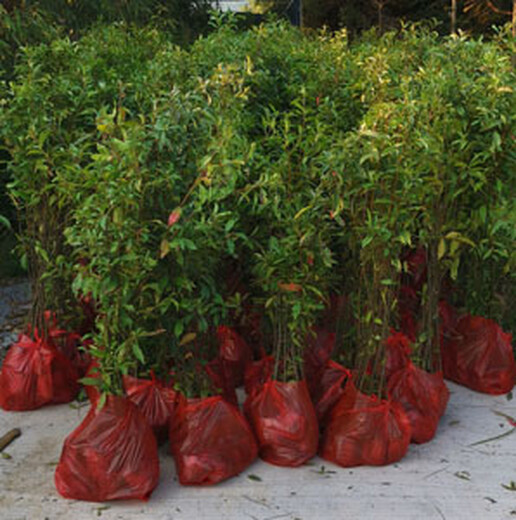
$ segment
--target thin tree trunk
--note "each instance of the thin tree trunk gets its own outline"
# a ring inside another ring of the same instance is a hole
[[[456,33],[456,28],[457,8],[457,0],[451,0],[451,33],[452,35]]]
[[[384,2],[383,0],[379,0],[381,1],[377,1],[378,13],[378,22],[379,30],[380,34],[383,34],[384,30],[383,14]]]
[[[512,34],[515,39],[516,37],[516,0],[513,0],[512,15]]]

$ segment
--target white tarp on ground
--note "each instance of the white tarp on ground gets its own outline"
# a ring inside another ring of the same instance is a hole
[[[309,464],[295,469],[274,467],[258,460],[240,476],[213,487],[181,487],[176,480],[173,460],[164,446],[161,451],[161,481],[149,502],[125,502],[97,504],[60,499],[54,487],[53,478],[63,439],[79,424],[87,409],[73,409],[68,405],[50,407],[31,412],[0,412],[0,435],[15,427],[22,428],[23,435],[5,450],[12,458],[0,458],[0,519],[5,520],[76,520],[101,518],[105,520],[270,520],[512,520],[516,518],[516,492],[503,487],[516,480],[516,433],[485,443],[472,446],[476,442],[497,436],[511,429],[510,423],[494,411],[516,416],[516,399],[511,401],[505,396],[495,397],[479,394],[449,382],[451,394],[450,402],[435,439],[427,444],[410,446],[407,456],[399,463],[386,467],[340,468],[317,458]]]

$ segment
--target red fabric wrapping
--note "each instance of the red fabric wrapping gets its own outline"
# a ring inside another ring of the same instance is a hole
[[[350,467],[364,465],[386,465],[398,461],[405,455],[410,442],[411,430],[409,421],[401,406],[397,403],[381,400],[365,395],[358,391],[352,382],[348,382],[343,395],[332,411],[322,440],[320,454],[323,458],[344,467]]]
[[[237,408],[228,403],[220,396],[198,399],[187,399],[181,396],[170,428],[170,447],[176,463],[176,469],[180,483],[184,485],[212,485],[241,473],[257,458],[257,445],[249,425]]]
[[[407,263],[408,273],[410,280],[409,285],[417,291],[421,290],[427,278],[427,265],[426,252],[423,247],[418,247],[417,249],[409,250],[406,254],[402,256],[402,260]]]
[[[283,466],[298,466],[304,463],[316,454],[319,434],[317,421],[314,408],[309,395],[305,381],[286,383],[271,380],[266,382],[260,390],[251,394],[246,401],[244,407],[247,416],[258,439],[260,456],[264,460],[272,464]]]
[[[315,390],[311,395],[315,408],[317,417],[320,425],[324,426],[326,422],[326,417],[333,407],[344,393],[344,386],[350,376],[350,372],[341,365],[332,360],[328,360],[322,372]]]
[[[449,397],[449,391],[444,382],[442,372],[431,374],[415,366],[410,362],[407,367],[400,370],[393,374],[388,383],[388,393],[390,398],[401,405],[405,411],[410,422],[412,431],[411,440],[416,443],[424,443],[430,441],[435,435],[440,417],[444,414]]]
[[[494,321],[478,316],[467,315],[459,317],[451,330],[443,331],[441,348],[444,376],[448,379],[480,392],[496,395],[508,393],[513,389],[516,379],[516,365],[512,345],[512,335],[504,332]]]
[[[225,376],[228,382],[235,388],[242,385],[244,380],[245,367],[252,362],[253,356],[251,349],[240,335],[234,330],[226,326],[219,326],[217,329],[217,336],[219,344],[219,356],[223,363]]]
[[[348,303],[348,297],[341,294],[331,294],[329,297],[327,306],[324,310],[319,322],[324,329],[335,333],[337,327],[337,323],[340,321]]]
[[[315,335],[308,334],[307,339],[307,345],[304,356],[304,372],[310,392],[314,392],[326,364],[330,358],[335,346],[336,334],[319,328],[314,329]]]
[[[249,395],[256,391],[259,391],[266,382],[272,378],[274,367],[274,356],[267,356],[253,363],[247,367],[245,374],[244,383],[245,390],[248,396]]]
[[[215,392],[220,392],[224,399],[233,405],[238,406],[238,402],[234,384],[234,380],[230,373],[230,370],[225,362],[219,358],[217,358],[206,365],[206,371],[212,383]]]
[[[112,500],[131,499],[147,500],[158,483],[159,477],[159,462],[156,440],[151,429],[135,405],[126,398],[117,396],[108,396],[105,406],[100,410],[93,406],[79,427],[71,433],[65,441],[60,460],[55,472],[55,482],[58,492],[66,498],[97,502]]]
[[[410,339],[403,333],[392,330],[390,335],[386,341],[386,352],[385,375],[388,380],[396,371],[397,371],[407,366],[409,362],[411,349],[410,348]]]
[[[66,403],[72,401],[79,391],[78,376],[77,372],[69,360],[50,343],[38,338],[34,340],[25,335],[20,335],[18,342],[11,346],[4,360],[0,376],[0,405],[4,410],[22,411],[35,409],[48,404]]]
[[[446,301],[443,300],[439,302],[440,331],[441,333],[441,342],[446,339],[452,338],[457,335],[456,331],[455,331],[459,317],[458,311]]]
[[[152,380],[142,379],[129,376],[125,376],[123,382],[127,397],[137,406],[149,425],[153,430],[159,443],[167,440],[169,431],[169,423],[174,411],[177,395],[173,389],[163,384],[152,375]]]
[[[400,309],[399,313],[400,319],[400,327],[401,331],[411,342],[415,342],[419,331],[419,327],[414,315],[411,311]]]
[[[85,348],[91,344],[91,339],[83,342],[79,333],[60,329],[50,329],[48,333],[49,338],[53,345],[55,345],[58,350],[68,358],[76,369],[80,377],[84,376],[91,362],[91,357]]]

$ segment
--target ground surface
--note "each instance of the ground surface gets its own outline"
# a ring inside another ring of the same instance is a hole
[[[516,432],[500,437],[513,429],[506,418],[496,412],[516,417],[516,398],[485,396],[449,382],[451,393],[449,406],[434,440],[426,445],[411,445],[405,458],[400,463],[385,467],[339,468],[318,458],[297,469],[275,467],[258,460],[240,476],[213,487],[181,487],[176,480],[173,460],[165,445],[161,450],[161,481],[149,502],[125,502],[97,504],[65,500],[58,496],[53,483],[54,472],[64,439],[80,422],[88,408],[72,405],[53,406],[30,412],[0,412],[0,436],[16,426],[22,430],[22,436],[11,444],[0,458],[0,520],[79,520],[83,519],[156,520],[389,520],[516,520],[516,490],[507,489],[516,478]],[[8,294],[15,305],[27,298],[27,287],[23,285],[0,294],[0,326],[6,315],[14,314],[6,307]],[[500,438],[476,444],[495,437]]]
[[[30,294],[29,285],[26,280],[10,280],[12,281],[0,283],[0,362],[2,361],[8,347],[17,337],[17,333],[26,321],[26,317],[29,310],[29,300]]]

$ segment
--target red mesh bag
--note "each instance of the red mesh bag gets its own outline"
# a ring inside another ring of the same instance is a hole
[[[141,379],[129,376],[125,376],[123,382],[127,397],[136,405],[146,420],[153,430],[158,442],[164,442],[168,438],[169,426],[169,422],[174,412],[177,395],[173,389],[163,384],[151,373],[151,380]]]
[[[201,399],[188,399],[180,396],[170,430],[170,447],[176,463],[176,469],[180,483],[184,485],[212,485],[236,475],[245,470],[257,457],[257,446],[252,432],[246,420],[236,407],[228,403],[220,396]]]
[[[260,360],[253,363],[247,367],[245,374],[244,382],[245,392],[249,395],[255,391],[258,391],[266,382],[272,378],[274,367],[274,356],[265,356]]]
[[[444,377],[477,391],[495,395],[508,393],[513,389],[516,379],[516,365],[512,345],[512,335],[504,332],[494,321],[478,316],[466,315],[459,317],[454,324],[442,335],[442,358]]]
[[[408,365],[410,358],[410,340],[406,335],[401,332],[397,332],[393,330],[386,341],[386,352],[385,375],[388,380],[396,371],[404,368]]]
[[[4,360],[0,376],[0,405],[4,410],[22,411],[35,409],[48,404],[66,403],[72,401],[77,395],[79,388],[77,372],[69,360],[50,343],[38,338],[34,340],[25,335],[20,335],[18,342],[11,346]]]
[[[108,396],[105,406],[100,410],[93,406],[80,425],[65,440],[60,460],[55,472],[55,482],[58,492],[66,498],[96,502],[101,502],[110,500],[133,499],[147,500],[158,483],[159,477],[159,462],[156,440],[151,429],[135,405],[125,397],[115,396]]]
[[[378,399],[374,396],[367,396],[358,391],[352,382],[347,383],[344,394],[332,410],[322,440],[320,454],[323,458],[344,467],[350,467],[364,465],[386,465],[400,460],[406,453],[410,442],[411,430],[409,421],[401,406],[397,403]]]
[[[396,372],[390,379],[388,383],[388,389],[389,397],[403,407],[410,422],[412,431],[411,440],[416,443],[422,443],[430,441],[435,435],[440,417],[444,414],[449,397],[449,391],[444,382],[442,373],[431,374],[415,366],[410,362],[407,367]]]
[[[235,392],[234,380],[230,374],[228,376],[228,366],[219,358],[217,358],[206,365],[206,371],[216,393],[221,393],[225,400],[238,407],[238,401],[236,391]]]
[[[223,363],[225,376],[228,382],[235,388],[243,384],[245,370],[246,366],[252,362],[253,356],[251,349],[240,335],[234,330],[226,326],[219,326],[217,329],[217,336],[219,343],[219,356]]]
[[[319,436],[317,420],[305,381],[286,383],[271,380],[266,382],[260,390],[252,393],[246,401],[244,407],[246,414],[250,421],[259,443],[260,457],[269,463],[281,466],[298,466],[304,463],[316,454]]]
[[[345,385],[350,376],[349,371],[345,368],[332,360],[329,360],[324,368],[315,390],[311,395],[315,408],[318,420],[321,426],[325,425],[327,415],[343,394]]]

